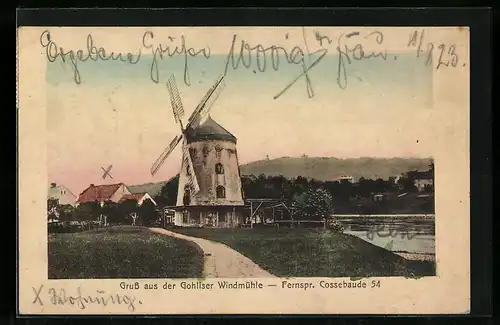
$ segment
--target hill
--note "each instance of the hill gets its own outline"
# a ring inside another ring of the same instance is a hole
[[[162,181],[160,182],[152,183],[148,183],[137,185],[133,185],[127,186],[130,192],[133,193],[143,193],[147,192],[151,197],[153,197],[157,196],[160,192],[163,186],[169,182],[170,181]]]
[[[356,180],[362,177],[372,179],[380,178],[385,179],[398,176],[405,172],[412,170],[427,170],[433,158],[373,158],[369,157],[341,159],[332,157],[284,157],[276,159],[262,160],[253,162],[240,166],[241,175],[256,175],[264,174],[268,176],[282,175],[288,178],[294,178],[298,176],[308,177],[323,181],[329,180],[333,180],[341,175],[350,175]]]

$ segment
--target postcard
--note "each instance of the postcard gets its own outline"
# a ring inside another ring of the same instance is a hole
[[[19,275],[19,315],[83,315],[312,314],[433,314],[466,313],[470,310],[469,227],[469,29],[458,27],[53,27],[22,27],[18,29],[18,89],[19,213],[18,217]]]

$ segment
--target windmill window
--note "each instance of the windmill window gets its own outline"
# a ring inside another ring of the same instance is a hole
[[[219,186],[216,187],[216,194],[217,198],[225,198],[226,196],[225,189],[224,187],[219,185]]]
[[[224,174],[224,168],[222,164],[218,163],[215,166],[216,174]]]
[[[184,188],[183,204],[186,205],[190,205],[190,189],[188,185],[187,184]]]

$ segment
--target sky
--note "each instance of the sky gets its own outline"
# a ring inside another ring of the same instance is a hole
[[[309,99],[305,78],[301,78],[278,99],[273,98],[303,71],[300,65],[287,64],[285,56],[280,57],[279,71],[272,70],[270,60],[264,73],[257,69],[255,55],[251,59],[252,65],[249,69],[241,66],[236,70],[229,68],[225,79],[226,87],[211,109],[211,117],[236,136],[239,161],[243,164],[260,159],[302,155],[340,158],[363,157],[432,157],[433,127],[431,122],[433,95],[433,69],[425,65],[425,57],[417,58],[414,53],[391,53],[387,60],[373,58],[353,62],[346,67],[348,84],[344,90],[337,83],[339,57],[331,50],[308,74],[315,94]],[[77,63],[81,78],[81,84],[75,84],[73,67],[59,58],[46,65],[46,94],[48,142],[48,181],[63,184],[77,195],[91,183],[104,184],[123,182],[130,185],[166,180],[177,173],[180,167],[180,146],[172,154],[154,177],[150,175],[150,167],[180,129],[175,123],[165,82],[171,75],[175,76],[182,100],[187,119],[205,93],[225,70],[227,53],[215,53],[209,57],[188,57],[189,85],[184,82],[185,62],[182,56],[167,57],[158,61],[159,83],[154,83],[151,78],[152,55],[142,55],[138,63],[133,65],[117,61],[89,61]],[[111,179],[102,180],[102,168],[112,164]],[[310,58],[313,62],[317,55]]]

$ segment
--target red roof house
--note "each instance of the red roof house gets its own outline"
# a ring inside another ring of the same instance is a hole
[[[130,192],[126,186],[122,182],[117,184],[105,185],[97,185],[92,184],[79,195],[77,200],[76,205],[87,202],[98,202],[102,206],[106,201],[119,202],[121,198],[125,195],[130,194]]]
[[[151,196],[147,193],[134,193],[132,194],[126,194],[120,199],[118,203],[121,203],[127,200],[133,200],[137,201],[138,205],[141,206],[144,202],[147,199],[151,200],[151,201],[155,206],[157,205],[156,203]]]

